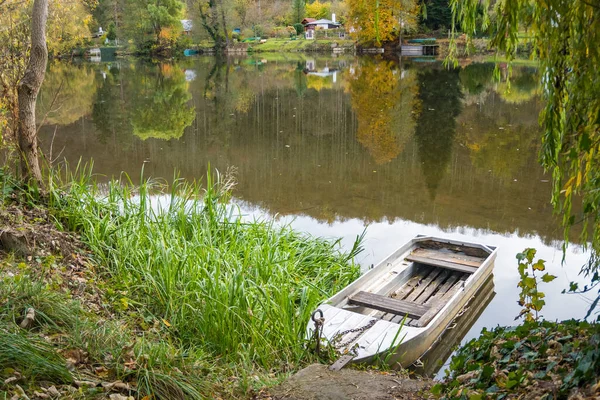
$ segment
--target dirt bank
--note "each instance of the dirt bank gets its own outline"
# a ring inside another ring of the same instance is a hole
[[[259,396],[260,399],[287,400],[338,400],[347,399],[392,400],[397,399],[406,400],[431,398],[428,390],[433,381],[410,379],[396,372],[385,373],[374,371],[364,371],[349,369],[344,369],[340,371],[329,371],[327,365],[314,364],[305,368],[280,385]]]

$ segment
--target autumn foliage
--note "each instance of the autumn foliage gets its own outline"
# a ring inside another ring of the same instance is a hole
[[[347,0],[348,10],[348,24],[353,35],[362,45],[375,45],[379,46],[383,43],[395,40],[398,36],[401,22],[404,24],[404,29],[413,29],[417,24],[417,19],[419,10],[419,6],[417,2],[413,0],[377,0],[373,1],[359,0]]]

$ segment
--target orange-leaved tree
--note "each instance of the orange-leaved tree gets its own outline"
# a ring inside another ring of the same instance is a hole
[[[347,0],[348,10],[348,24],[353,35],[362,45],[375,45],[379,46],[383,43],[394,40],[398,36],[400,29],[410,30],[416,27],[418,21],[419,3],[415,0]]]

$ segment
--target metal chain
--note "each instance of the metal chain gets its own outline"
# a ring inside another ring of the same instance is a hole
[[[337,334],[332,341],[332,343],[336,349],[341,349],[353,342],[361,336],[363,332],[369,329],[374,326],[378,319],[373,319],[365,325],[361,327],[346,330]],[[338,341],[344,336],[350,333],[359,333],[348,340],[342,343],[335,343]]]
[[[311,318],[314,323],[315,328],[314,335],[314,339],[316,343],[316,347],[315,347],[317,356],[320,352],[320,344],[322,331],[325,319],[322,310],[318,309],[313,312]],[[317,314],[321,314],[319,318],[316,317]]]

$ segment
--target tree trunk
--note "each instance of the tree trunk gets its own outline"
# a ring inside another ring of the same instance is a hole
[[[226,49],[229,48],[229,37],[227,29],[225,15],[224,11],[223,0],[221,0],[220,4],[221,8],[221,12],[223,29],[225,40],[225,47]]]
[[[218,25],[215,29],[214,23],[213,12],[213,3],[209,1],[209,9],[211,20],[212,21],[208,21],[209,15],[203,11],[202,4],[199,5],[199,12],[202,22],[203,26],[215,43],[216,47],[218,47],[219,40],[218,35]]]
[[[31,33],[32,47],[29,61],[24,75],[19,84],[18,89],[19,118],[17,135],[21,161],[21,168],[22,178],[26,181],[36,181],[40,187],[43,185],[38,153],[37,133],[35,116],[36,100],[42,83],[44,79],[48,56],[45,33],[48,11],[48,0],[34,0],[31,22],[32,26]]]

